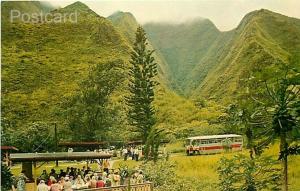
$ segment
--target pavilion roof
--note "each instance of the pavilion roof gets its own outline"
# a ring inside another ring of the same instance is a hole
[[[108,143],[109,142],[103,142],[105,141],[99,142],[96,141],[92,142],[71,142],[65,141],[67,142],[60,142],[59,141],[58,146],[76,147],[86,147],[95,146],[104,145]]]
[[[15,162],[27,162],[46,161],[67,160],[77,160],[96,159],[108,159],[112,157],[112,155],[107,153],[99,152],[58,152],[54,153],[18,153],[12,154],[10,155],[10,159]]]
[[[16,147],[12,146],[1,146],[1,150],[13,150],[18,151],[18,149]]]

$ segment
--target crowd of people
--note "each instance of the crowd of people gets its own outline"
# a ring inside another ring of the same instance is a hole
[[[129,148],[124,147],[122,151],[122,154],[124,158],[124,160],[125,162],[128,158],[129,157],[133,158],[131,159],[134,160],[138,161],[142,152],[142,151],[143,150],[138,147],[127,147]]]
[[[68,167],[65,171],[62,169],[57,173],[55,169],[51,169],[49,173],[44,169],[42,173],[37,180],[38,184],[37,187],[37,191],[71,191],[78,190],[86,188],[92,188],[113,187],[123,185],[128,185],[128,181],[130,181],[130,184],[139,184],[144,182],[144,176],[142,170],[137,170],[130,176],[127,169],[111,169],[105,168],[101,171],[95,171],[88,167],[83,166],[81,169],[79,168]],[[13,190],[20,191],[25,191],[25,183],[27,179],[24,172],[22,172],[13,186]],[[102,163],[110,163],[107,159]]]

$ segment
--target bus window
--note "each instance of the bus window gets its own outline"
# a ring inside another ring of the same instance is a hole
[[[237,137],[236,139],[235,137],[235,142],[242,142],[242,138],[241,137]]]
[[[201,140],[201,144],[208,144],[208,140]]]

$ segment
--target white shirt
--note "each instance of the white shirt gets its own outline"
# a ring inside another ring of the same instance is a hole
[[[49,190],[48,186],[44,183],[40,183],[37,187],[37,191],[48,191]]]

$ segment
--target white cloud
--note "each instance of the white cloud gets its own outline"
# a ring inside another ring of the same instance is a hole
[[[166,1],[150,0],[100,0],[96,1],[81,1],[86,4],[98,14],[106,17],[119,10],[122,11],[131,12],[141,24],[148,22],[180,22],[199,17],[208,18],[221,30],[230,30],[237,26],[245,14],[249,13],[249,12],[263,8],[289,16],[300,18],[300,0],[170,0]],[[52,4],[61,6],[65,6],[76,1],[51,1]]]

